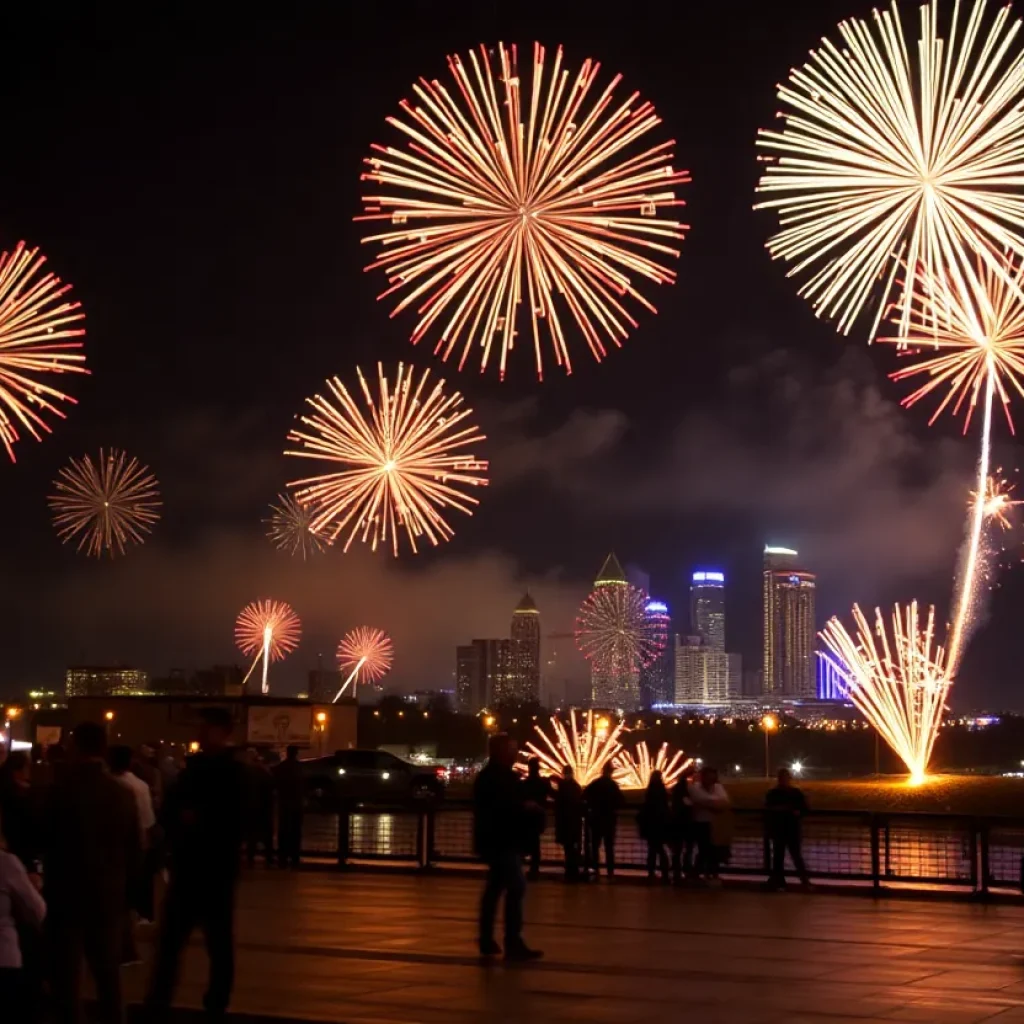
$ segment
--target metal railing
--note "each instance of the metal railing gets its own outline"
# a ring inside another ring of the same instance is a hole
[[[811,811],[802,820],[802,852],[812,878],[872,886],[876,889],[901,885],[939,887],[984,894],[992,890],[1017,891],[1024,889],[1024,820],[931,814],[905,814],[847,811]],[[474,863],[471,806],[466,802],[447,801],[423,806],[362,807],[330,813],[306,814],[302,850],[307,857],[328,858],[342,866],[374,861],[427,870]],[[767,878],[771,865],[771,845],[763,811],[737,808],[729,860],[722,868],[722,875]],[[621,812],[615,843],[617,869],[645,871],[647,846],[638,833],[635,810]],[[541,837],[541,863],[549,868],[563,865],[562,849],[555,842],[549,814],[548,827]]]

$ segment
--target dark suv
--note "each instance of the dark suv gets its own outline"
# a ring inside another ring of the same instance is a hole
[[[300,761],[304,772],[306,799],[310,809],[333,810],[342,801],[366,804],[391,804],[430,799],[437,800],[444,796],[444,785],[436,770],[421,768],[384,751],[362,750],[338,750],[333,755]]]

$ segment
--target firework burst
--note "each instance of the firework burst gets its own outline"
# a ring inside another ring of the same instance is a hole
[[[600,777],[605,764],[609,763],[622,747],[618,738],[624,727],[621,722],[612,727],[602,719],[595,718],[594,711],[587,711],[581,730],[577,721],[576,710],[571,710],[568,729],[558,718],[551,717],[552,736],[548,735],[538,724],[534,730],[542,746],[529,741],[524,745],[527,753],[540,759],[542,775],[560,777],[565,766],[573,767],[575,780],[583,787]],[[526,764],[519,766],[525,772]]]
[[[319,460],[342,467],[335,471],[289,483],[299,503],[312,509],[311,528],[332,542],[345,532],[345,552],[356,537],[373,548],[390,543],[394,556],[398,556],[400,532],[404,531],[414,554],[422,537],[434,545],[450,539],[454,532],[440,513],[451,508],[470,515],[478,500],[465,492],[465,488],[485,486],[487,465],[465,450],[483,439],[458,391],[446,396],[441,380],[429,385],[429,371],[424,371],[417,383],[414,369],[399,364],[393,386],[378,365],[378,394],[375,398],[362,372],[358,370],[359,390],[351,393],[336,376],[328,382],[330,397],[316,396],[308,400],[314,414],[300,418],[307,430],[293,430],[288,439],[303,446],[285,454]]]
[[[329,544],[313,524],[313,510],[297,501],[293,495],[278,495],[277,503],[270,506],[271,516],[263,522],[268,526],[267,535],[279,550],[285,551],[291,555],[301,554],[303,560],[324,552]]]
[[[1022,505],[1024,501],[1011,498],[1016,487],[999,475],[988,476],[987,485],[981,493],[974,491],[970,492],[971,503],[977,502],[980,496],[986,521],[994,526],[999,526],[1004,532],[1013,529],[1012,509]],[[995,472],[999,474],[1003,471],[999,469]]]
[[[447,58],[455,92],[437,80],[420,79],[413,87],[417,102],[402,101],[401,115],[387,120],[404,138],[404,145],[373,146],[362,180],[376,187],[363,198],[365,213],[356,220],[389,223],[389,229],[363,239],[382,248],[368,270],[384,269],[390,285],[379,298],[402,294],[391,316],[413,307],[419,316],[411,341],[435,336],[435,352],[445,359],[457,350],[460,369],[476,351],[485,371],[495,348],[501,377],[524,325],[538,376],[543,375],[545,337],[557,365],[571,373],[571,359],[563,317],[570,317],[598,361],[637,324],[625,300],[655,311],[637,285],[672,283],[677,275],[663,263],[677,256],[687,226],[658,212],[683,205],[672,187],[689,182],[689,172],[673,170],[673,140],[640,148],[661,119],[635,92],[619,103],[612,98],[622,76],[595,90],[600,64],[587,59],[573,81],[559,46],[548,74],[546,48],[535,43],[529,85],[521,85],[516,46],[501,45]]]
[[[74,339],[85,336],[85,328],[73,326],[86,318],[78,302],[61,301],[71,288],[51,273],[39,274],[46,261],[37,248],[27,249],[24,242],[19,242],[13,251],[0,253],[0,438],[11,460],[15,460],[13,445],[19,440],[19,425],[38,441],[42,431],[51,432],[43,414],[48,413],[63,419],[65,415],[58,403],[74,404],[75,400],[46,381],[47,376],[71,373],[87,374],[82,342]]]
[[[671,788],[678,783],[683,773],[693,762],[692,758],[686,758],[682,750],[678,750],[669,757],[668,743],[663,743],[658,750],[656,756],[652,759],[646,741],[637,745],[635,754],[625,749],[616,754],[613,760],[615,768],[614,778],[621,788],[627,790],[645,790],[649,784],[652,772],[659,771],[666,787]]]
[[[904,607],[897,606],[893,611],[891,637],[881,611],[876,609],[874,630],[858,606],[853,609],[857,637],[852,637],[836,617],[829,621],[820,636],[834,657],[844,692],[905,764],[914,784],[924,781],[952,678],[943,649],[935,645],[934,609],[930,609],[923,630],[919,618],[917,602]]]
[[[583,602],[576,621],[576,643],[581,652],[602,672],[633,672],[651,665],[663,649],[666,634],[659,623],[646,613],[649,598],[643,591],[629,584],[598,585]]]
[[[301,622],[291,606],[284,602],[265,599],[252,602],[243,609],[236,620],[235,633],[236,646],[246,656],[257,655],[243,682],[244,687],[256,666],[262,662],[262,694],[269,693],[268,672],[270,663],[282,660],[298,646],[301,636]]]
[[[792,264],[789,273],[805,279],[800,290],[821,317],[834,318],[846,334],[861,313],[873,310],[872,337],[893,290],[899,264],[910,268],[902,286],[903,298],[917,291],[920,274],[937,281],[965,282],[971,276],[970,255],[977,252],[998,274],[1002,266],[996,255],[1003,249],[1024,253],[1024,54],[1016,43],[1020,24],[1005,5],[989,20],[987,0],[957,3],[942,38],[937,0],[921,5],[919,45],[908,45],[897,6],[874,14],[874,24],[855,18],[839,24],[840,46],[827,38],[778,90],[784,128],[758,134],[767,165],[758,190],[765,198],[756,206],[777,210],[781,229],[767,244],[772,256]],[[910,304],[902,300],[902,335],[909,327]],[[962,22],[961,7],[970,11]]]
[[[360,626],[347,633],[340,643],[337,652],[338,664],[342,671],[350,673],[335,698],[335,703],[341,696],[351,682],[354,696],[358,684],[376,682],[389,672],[393,663],[393,645],[391,639],[383,630],[374,627]]]
[[[49,497],[55,527],[62,542],[68,543],[77,539],[77,551],[93,556],[125,554],[128,544],[141,544],[159,518],[160,501],[157,480],[147,468],[125,453],[115,449],[105,452],[101,449],[96,462],[88,454],[79,459],[71,458],[69,466],[62,468],[53,484],[56,492]]]

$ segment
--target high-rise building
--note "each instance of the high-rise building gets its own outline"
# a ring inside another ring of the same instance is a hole
[[[731,699],[730,686],[730,656],[705,644],[702,637],[695,636],[676,637],[675,649],[675,704],[706,704],[725,703]]]
[[[129,696],[149,693],[149,676],[147,672],[129,666],[73,666],[66,669],[65,686],[67,696]]]
[[[690,595],[691,601],[691,627],[693,634],[701,637],[705,645],[715,651],[725,652],[725,575],[719,571],[697,571],[692,574]]]
[[[816,694],[815,635],[815,575],[799,567],[798,552],[789,548],[766,546],[764,550],[763,585],[763,694],[778,697],[800,697],[813,698]]]
[[[621,709],[630,711],[637,710],[640,705],[640,675],[639,666],[634,664],[619,664],[614,658],[600,664],[595,661],[591,661],[591,703],[597,707]],[[610,552],[594,582],[594,590],[606,587],[618,587],[627,588],[631,587],[615,554]]]
[[[520,704],[540,703],[541,639],[540,614],[531,596],[527,591],[513,613],[510,631],[512,667],[511,689],[513,702]]]
[[[457,647],[456,668],[456,698],[458,710],[467,713],[476,713],[493,704],[509,701],[511,692],[511,642],[504,639],[475,639],[470,644]]]
[[[662,645],[661,652],[651,665],[640,670],[640,703],[643,708],[649,708],[657,704],[673,702],[675,697],[675,657],[671,634],[671,619],[667,605],[661,601],[651,600],[646,605],[645,614]]]

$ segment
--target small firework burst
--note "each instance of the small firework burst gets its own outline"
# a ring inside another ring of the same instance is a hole
[[[341,697],[351,682],[354,695],[358,684],[376,682],[389,672],[393,663],[393,644],[389,636],[382,629],[366,626],[359,626],[347,633],[338,646],[337,658],[340,669],[348,674],[334,701]]]
[[[268,678],[269,664],[283,659],[297,647],[301,637],[301,621],[288,603],[279,601],[264,599],[252,602],[241,611],[236,621],[235,636],[237,648],[246,656],[257,655],[243,683],[247,682],[257,664],[262,663],[262,690],[263,694],[269,693]]]
[[[315,528],[313,510],[308,506],[304,506],[293,495],[278,495],[277,502],[270,506],[271,516],[263,522],[268,526],[267,535],[278,549],[286,552],[291,555],[301,555],[304,560],[324,552],[329,544],[328,540]]]

